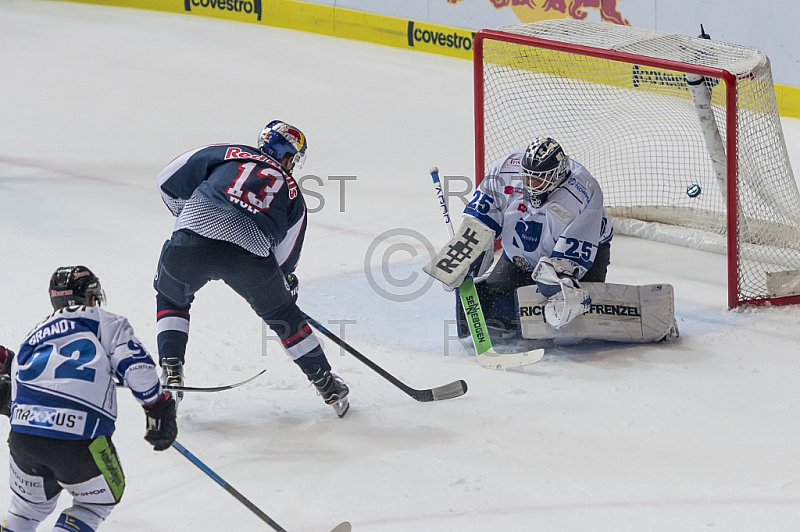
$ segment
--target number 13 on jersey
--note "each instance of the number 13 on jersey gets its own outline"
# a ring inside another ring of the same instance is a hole
[[[267,167],[261,167],[254,174],[254,170],[260,165],[254,162],[248,162],[238,166],[239,172],[232,185],[225,192],[238,203],[249,210],[264,211],[268,209],[275,195],[280,189],[285,181],[278,170]]]

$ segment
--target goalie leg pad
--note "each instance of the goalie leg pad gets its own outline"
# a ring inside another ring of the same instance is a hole
[[[632,343],[656,342],[668,337],[676,337],[677,330],[670,332],[674,325],[674,293],[672,285],[664,284],[637,286],[606,283],[581,283],[581,288],[587,292],[592,301],[588,311],[560,328],[553,327],[546,315],[548,300],[534,285],[517,289],[518,310],[522,337],[530,339],[556,339],[599,340]]]
[[[493,244],[495,237],[494,231],[473,217],[465,216],[459,229],[447,244],[440,250],[432,261],[423,267],[423,271],[450,287],[458,287],[464,280],[474,262]],[[486,261],[487,267],[490,262]]]

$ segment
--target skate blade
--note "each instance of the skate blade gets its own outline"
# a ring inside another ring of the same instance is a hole
[[[335,411],[339,418],[343,418],[349,409],[349,400],[345,397],[335,402],[331,405]]]
[[[168,379],[164,382],[162,382],[162,388],[167,389],[171,386],[183,386],[184,384],[182,379],[178,379],[172,378],[173,379]],[[176,409],[177,409],[180,403],[184,399],[184,392],[175,390],[171,392],[172,396],[175,401]]]
[[[182,391],[177,391],[173,393],[176,403],[176,408],[184,398],[184,392]],[[171,383],[170,384],[178,386],[183,386],[183,381],[179,380]]]

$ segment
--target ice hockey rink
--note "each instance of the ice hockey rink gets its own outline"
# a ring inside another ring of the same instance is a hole
[[[467,61],[262,26],[196,17],[70,3],[4,0],[0,5],[0,342],[16,350],[28,330],[50,313],[46,282],[57,266],[85,263],[101,278],[110,311],[126,315],[147,347],[155,352],[155,301],[152,280],[161,246],[174,222],[160,198],[154,178],[171,159],[189,149],[215,142],[254,143],[264,123],[276,117],[299,126],[309,138],[308,160],[301,172],[312,213],[299,268],[301,308],[337,332],[344,319],[346,341],[412,387],[427,388],[464,378],[470,390],[464,397],[433,403],[415,402],[351,356],[328,344],[332,366],[351,388],[351,411],[341,420],[320,399],[243,300],[219,282],[200,291],[193,308],[186,370],[188,386],[215,385],[238,381],[265,369],[267,373],[247,386],[220,393],[191,395],[179,406],[179,441],[289,532],[325,532],[347,519],[357,532],[594,531],[796,531],[800,520],[800,352],[800,307],[726,311],[726,265],[724,256],[622,236],[613,239],[609,283],[673,283],[682,338],[677,343],[634,346],[608,344],[552,349],[534,366],[502,372],[483,369],[463,345],[445,338],[444,320],[452,319],[453,296],[435,285],[424,291],[425,240],[438,248],[447,238],[427,169],[435,165],[448,176],[473,176],[472,69]],[[264,531],[270,528],[173,449],[156,454],[144,440],[144,413],[127,390],[120,390],[118,427],[114,437],[127,478],[126,494],[100,530],[133,531]],[[796,174],[800,169],[800,119],[782,120]],[[383,298],[373,285],[395,294],[424,293],[404,303]],[[7,467],[0,474],[0,515],[8,505]],[[390,278],[413,281],[404,288],[386,282]],[[8,431],[8,418],[0,418],[0,432]],[[40,529],[51,529],[55,514]],[[63,494],[58,509],[70,505]]]

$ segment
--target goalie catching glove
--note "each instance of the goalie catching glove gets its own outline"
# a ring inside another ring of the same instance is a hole
[[[495,232],[472,216],[465,216],[459,229],[451,239],[437,254],[430,263],[423,267],[423,271],[438,280],[451,289],[459,287],[467,276],[478,277],[486,272],[493,261],[493,251],[490,249],[495,239]]]
[[[576,317],[587,312],[591,305],[591,299],[587,291],[580,288],[576,277],[579,272],[575,264],[567,259],[541,257],[531,276],[543,295],[548,298],[544,311],[546,320],[554,328],[559,329],[565,326]]]

